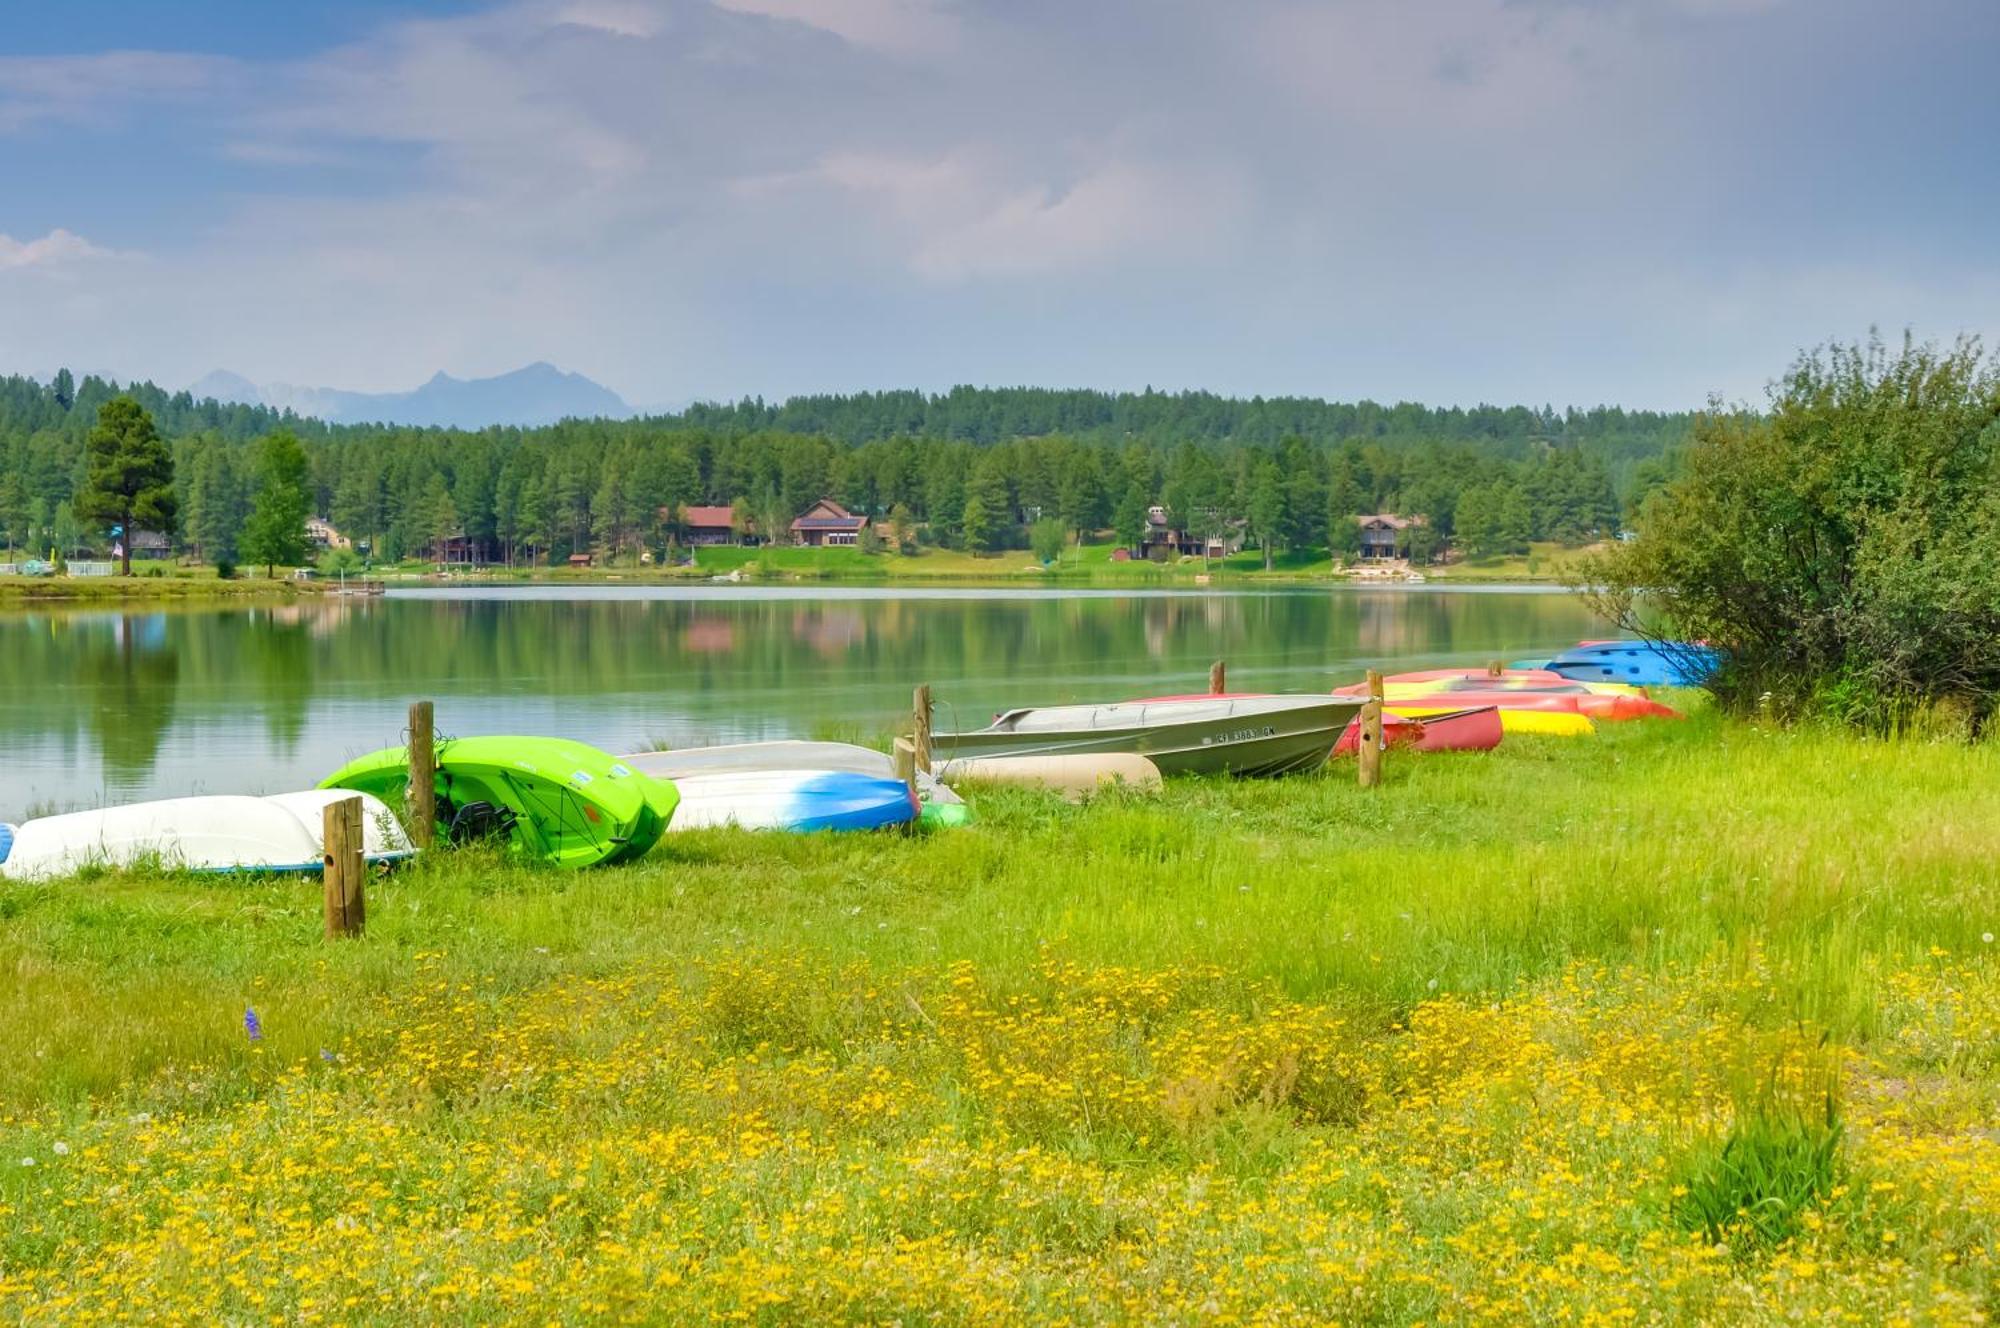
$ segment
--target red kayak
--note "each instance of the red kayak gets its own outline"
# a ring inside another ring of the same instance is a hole
[[[1384,711],[1383,734],[1386,746],[1416,751],[1485,751],[1498,746],[1504,734],[1499,710],[1492,706],[1477,706],[1461,710],[1420,717],[1406,716]],[[1335,757],[1358,752],[1360,743],[1359,719],[1351,722],[1332,751]]]

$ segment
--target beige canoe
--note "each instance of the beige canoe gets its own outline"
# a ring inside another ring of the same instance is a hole
[[[1094,753],[1033,755],[959,759],[944,763],[934,771],[940,780],[951,784],[963,781],[1047,789],[1078,799],[1106,786],[1119,785],[1138,791],[1156,791],[1163,785],[1159,768],[1147,757],[1131,753]]]

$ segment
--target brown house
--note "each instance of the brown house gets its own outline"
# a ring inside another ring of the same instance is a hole
[[[856,544],[869,521],[867,516],[854,514],[832,500],[823,498],[794,520],[790,527],[794,544],[808,547],[851,546]]]
[[[1407,517],[1386,513],[1358,516],[1354,519],[1360,524],[1360,560],[1381,562],[1405,559],[1410,556],[1410,531],[1426,523],[1422,515]]]
[[[691,547],[737,544],[740,540],[733,523],[733,510],[730,506],[691,505],[682,509],[685,544]],[[754,529],[754,524],[743,538],[747,540]]]

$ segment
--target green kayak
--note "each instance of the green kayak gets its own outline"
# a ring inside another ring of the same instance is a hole
[[[511,818],[510,832],[515,849],[565,869],[631,860],[646,853],[662,835],[679,799],[673,784],[635,771],[601,750],[564,739],[505,736],[454,738],[437,744],[435,789],[440,832],[455,826],[505,824]],[[393,801],[404,795],[409,777],[408,749],[398,746],[360,757],[322,781],[321,787],[351,789]]]

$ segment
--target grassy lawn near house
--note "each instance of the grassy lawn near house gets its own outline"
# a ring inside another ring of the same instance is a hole
[[[365,938],[323,943],[317,882],[128,874],[0,889],[0,1318],[30,1324],[179,1323],[1018,1322],[1983,1322],[2000,1288],[2000,748],[1762,729],[1703,715],[1679,724],[1609,727],[1596,740],[1512,740],[1491,755],[1390,756],[1383,790],[1356,789],[1351,766],[1277,782],[1177,779],[1157,798],[974,794],[979,824],[930,836],[688,833],[626,866],[564,876],[479,852],[447,853],[371,884]]]

